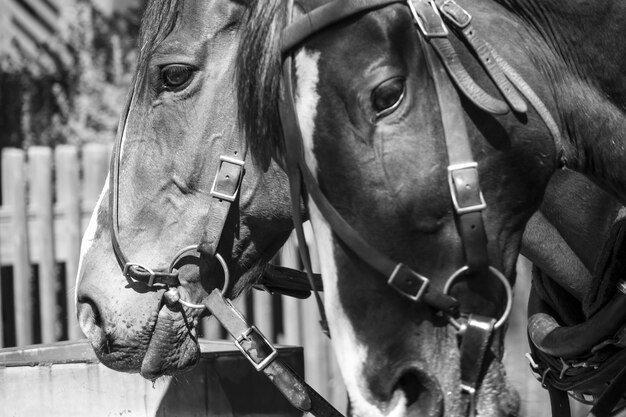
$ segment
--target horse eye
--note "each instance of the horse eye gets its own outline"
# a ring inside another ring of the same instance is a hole
[[[177,89],[186,84],[191,78],[193,74],[193,70],[190,66],[181,64],[171,64],[166,66],[161,69],[161,76],[164,86],[169,89]]]
[[[404,96],[405,88],[405,79],[402,77],[396,77],[387,80],[377,86],[373,91],[371,95],[372,106],[375,112],[377,118],[383,117],[388,115],[398,108]]]

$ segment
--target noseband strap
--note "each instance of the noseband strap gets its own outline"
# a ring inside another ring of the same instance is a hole
[[[198,245],[190,246],[184,248],[174,255],[167,270],[156,270],[138,263],[130,261],[121,247],[119,233],[119,198],[120,167],[122,155],[122,144],[135,89],[133,89],[127,100],[124,112],[119,124],[117,136],[111,159],[110,170],[109,215],[111,242],[115,256],[124,276],[136,281],[141,282],[151,288],[163,288],[176,287],[181,285],[178,275],[177,264],[185,256],[195,252],[202,254],[210,260],[215,260],[220,242],[229,247],[222,250],[230,260],[232,241],[223,242],[224,230],[233,231],[227,235],[232,239],[237,229],[237,221],[226,222],[233,206],[238,206],[238,198],[243,176],[247,148],[241,144],[241,140],[235,135],[220,141],[223,147],[222,151],[214,166],[216,172],[210,192],[212,198],[209,203],[207,220],[201,241]],[[211,140],[219,140],[222,136],[216,136]]]
[[[154,271],[150,268],[137,263],[131,262],[123,251],[119,241],[119,224],[118,220],[119,198],[119,181],[122,146],[124,136],[128,117],[134,94],[134,87],[127,98],[127,101],[118,126],[116,140],[110,162],[109,195],[109,208],[108,212],[110,228],[111,242],[114,253],[118,263],[124,275],[136,281],[142,282],[150,287],[159,287],[176,286],[180,285],[177,271]]]

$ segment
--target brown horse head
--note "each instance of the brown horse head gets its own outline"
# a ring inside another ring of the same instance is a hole
[[[127,110],[119,129],[118,146],[110,174],[83,241],[77,291],[79,324],[103,363],[111,368],[128,372],[139,372],[148,379],[178,372],[194,364],[199,357],[195,328],[203,311],[167,305],[163,301],[164,285],[148,286],[150,271],[164,271],[160,279],[168,279],[167,272],[175,271],[182,299],[199,304],[208,291],[225,286],[223,269],[213,256],[205,256],[193,249],[176,256],[183,249],[203,243],[217,245],[217,252],[225,262],[231,278],[226,295],[235,296],[256,280],[265,265],[287,238],[292,228],[286,176],[273,163],[261,167],[245,155],[246,147],[237,123],[237,104],[233,92],[234,66],[244,5],[228,1],[205,1],[189,2],[154,0],[149,3],[142,27],[139,64]],[[219,165],[235,169],[223,156],[236,160],[246,160],[238,197],[220,215],[209,211],[212,203],[217,200],[213,184]],[[216,231],[211,230],[220,220],[226,223],[218,242],[207,242],[207,236],[215,238]],[[122,271],[127,261],[135,264],[126,275]]]

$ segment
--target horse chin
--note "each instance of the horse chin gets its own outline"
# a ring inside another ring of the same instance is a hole
[[[155,326],[145,355],[141,364],[140,374],[146,379],[153,380],[165,375],[174,375],[186,371],[195,365],[200,360],[200,350],[197,340],[195,327],[197,319],[190,315],[182,314],[178,307],[172,308],[164,304],[159,311]]]

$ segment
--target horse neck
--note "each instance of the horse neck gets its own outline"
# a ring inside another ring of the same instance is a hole
[[[569,167],[586,175],[626,204],[626,119],[624,111],[626,103],[626,83],[623,73],[626,62],[626,50],[623,46],[623,35],[626,31],[626,4],[618,0],[593,2],[578,0],[495,0],[522,23],[517,29],[527,44],[529,62],[550,86],[550,91],[565,139],[565,156]]]

